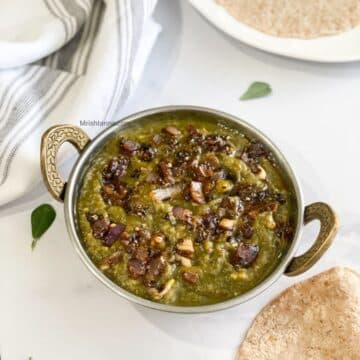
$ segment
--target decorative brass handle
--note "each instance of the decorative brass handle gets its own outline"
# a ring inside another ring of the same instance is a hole
[[[45,183],[49,191],[54,198],[59,201],[63,201],[64,197],[66,184],[59,174],[56,165],[56,159],[58,151],[62,144],[66,142],[71,142],[79,152],[88,144],[90,140],[86,133],[81,129],[75,126],[67,125],[58,125],[50,128],[43,134],[41,141],[41,149],[40,160],[42,175]]]
[[[337,232],[338,226],[338,220],[337,216],[330,206],[322,202],[318,202],[306,206],[304,214],[304,223],[306,224],[316,219],[320,221],[320,230],[317,238],[313,245],[303,254],[292,259],[285,271],[285,275],[290,276],[294,276],[302,273],[306,271],[317,262],[329,247],[331,244]]]

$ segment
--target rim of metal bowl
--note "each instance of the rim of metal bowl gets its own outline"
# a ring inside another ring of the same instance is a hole
[[[203,313],[217,311],[232,307],[248,301],[261,293],[276,281],[284,272],[287,266],[293,257],[298,247],[302,231],[304,205],[302,192],[297,177],[285,157],[277,146],[264,134],[259,130],[247,122],[227,113],[206,107],[179,105],[177,106],[165,106],[148,109],[128,116],[120,120],[104,130],[95,137],[88,145],[77,160],[73,167],[67,184],[64,205],[65,220],[69,234],[76,251],[85,265],[103,284],[122,297],[134,303],[157,310],[178,313]],[[76,191],[79,186],[84,166],[91,161],[91,156],[115,133],[123,127],[123,125],[154,114],[163,113],[175,112],[178,111],[188,111],[206,113],[210,115],[220,117],[222,120],[231,122],[246,129],[246,131],[266,144],[271,150],[281,165],[286,171],[295,191],[297,206],[297,224],[294,239],[287,253],[283,258],[275,270],[256,286],[247,292],[230,299],[210,305],[188,306],[181,306],[159,303],[139,297],[135,295],[116,284],[97,268],[86,252],[77,233],[75,222],[77,218],[76,207]]]

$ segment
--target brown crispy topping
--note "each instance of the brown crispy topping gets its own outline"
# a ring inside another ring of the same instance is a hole
[[[257,141],[252,141],[245,151],[246,154],[248,159],[258,159],[263,156],[265,156],[269,153],[268,152],[265,147],[261,142]]]
[[[203,141],[205,137],[204,134],[201,133],[201,131],[192,125],[189,125],[187,129],[189,133],[189,135],[191,142],[199,144]]]
[[[153,286],[157,278],[162,274],[165,269],[166,265],[166,262],[163,256],[157,256],[150,260],[150,261],[147,267],[146,276],[145,274],[144,284],[147,286]]]
[[[230,153],[232,152],[232,148],[231,146],[224,137],[216,134],[210,134],[205,137],[201,144],[203,148],[207,150],[207,151],[220,152]]]
[[[125,229],[125,225],[121,223],[117,224],[111,223],[107,232],[102,239],[103,246],[104,245],[109,247],[111,246],[119,239],[121,234]]]
[[[188,162],[191,158],[191,154],[187,151],[185,151],[181,150],[175,154],[175,162],[177,165],[181,165]]]
[[[131,236],[130,235],[127,231],[123,231],[123,232],[120,236],[120,240],[122,244],[126,246],[127,245],[128,245],[131,240]]]
[[[122,257],[122,253],[121,251],[117,251],[112,254],[104,259],[100,265],[100,269],[103,270],[107,270],[113,266],[117,264],[121,261]]]
[[[95,214],[89,213],[86,214],[86,219],[87,219],[89,223],[93,223],[98,220],[99,220],[100,216],[102,219],[103,217],[104,216]]]
[[[193,201],[199,204],[203,204],[205,203],[205,199],[202,188],[202,183],[200,182],[195,181],[191,181],[190,186],[190,193],[192,201]]]
[[[202,182],[202,188],[203,192],[205,195],[209,195],[214,189],[216,184],[215,181],[211,180],[206,180]]]
[[[253,185],[238,183],[232,190],[229,194],[239,196],[244,205],[244,212],[252,214],[255,216],[260,213],[268,211],[275,211],[280,203],[275,199],[274,194],[270,192],[268,188],[264,189],[260,189]]]
[[[203,227],[199,227],[197,230],[197,236],[195,240],[196,243],[201,243],[205,240],[210,236],[209,232]]]
[[[120,152],[125,155],[130,156],[134,155],[139,148],[140,148],[140,144],[134,141],[125,139],[122,139],[120,142]]]
[[[140,245],[136,250],[133,256],[136,259],[140,261],[145,263],[148,261],[149,255],[148,247],[145,245]]]
[[[240,157],[243,161],[247,163],[253,173],[261,176],[261,178],[265,178],[266,177],[266,173],[264,169],[260,166],[259,165],[261,158],[266,156],[266,157],[270,158],[270,154],[269,152],[261,142],[254,140],[244,149],[244,150],[240,155]]]
[[[172,213],[176,220],[177,219],[183,221],[187,223],[192,223],[192,215],[193,215],[191,210],[183,208],[179,206],[174,206],[172,210]]]
[[[121,205],[123,201],[122,197],[120,196],[119,195],[115,189],[115,186],[112,184],[104,184],[101,190],[101,194],[104,201],[109,204],[112,205]]]
[[[212,213],[209,213],[202,216],[201,221],[197,228],[197,233],[198,235],[196,239],[196,242],[200,243],[207,239],[208,239],[214,236],[214,235],[217,231],[219,220],[218,216]]]
[[[207,163],[198,164],[197,161],[195,164],[194,162],[192,167],[196,176],[196,177],[205,178],[209,178],[213,176],[214,174],[214,170],[212,166]]]
[[[187,171],[185,167],[186,166],[177,166],[179,167],[174,167],[173,169],[173,173],[175,177],[180,178],[178,177],[182,177],[186,175],[186,171]]]
[[[253,214],[253,215],[255,218],[257,214],[264,212],[274,212],[277,210],[278,206],[278,205],[276,202],[272,201],[265,201],[263,202],[252,204],[247,207],[247,211],[249,214]]]
[[[87,219],[89,222],[92,229],[93,236],[98,239],[102,239],[108,230],[109,225],[109,221],[102,216],[103,215],[91,214],[87,214]]]
[[[228,174],[226,172],[224,169],[218,169],[218,170],[214,172],[214,173],[211,177],[212,180],[217,180],[226,179]]]
[[[134,256],[139,245],[137,241],[133,238],[131,237],[130,241],[126,244],[124,244],[125,249],[127,253],[131,256]]]
[[[103,185],[101,190],[101,194],[105,202],[111,205],[122,205],[124,200],[128,199],[130,195],[130,189],[121,179],[125,174],[129,163],[128,159],[121,157],[115,157],[110,160],[106,166],[103,171]]]
[[[111,184],[104,184],[101,190],[101,194],[104,201],[109,204],[112,205],[120,205],[120,206],[124,205],[124,202],[128,200],[131,192],[129,187],[124,183],[120,181],[117,185]]]
[[[198,180],[202,182],[212,180],[224,179],[226,176],[225,170],[219,167],[219,162],[217,158],[214,154],[210,153],[210,155],[206,157],[205,161],[201,163],[196,158],[190,163],[193,178]]]
[[[219,223],[219,227],[224,230],[233,230],[235,225],[236,221],[232,219],[223,218]]]
[[[219,158],[214,154],[216,153],[207,153],[206,156],[206,163],[210,166],[215,169],[219,167],[220,166],[220,162]]]
[[[237,249],[231,258],[230,261],[233,266],[239,266],[244,268],[248,268],[255,260],[257,256],[259,251],[259,246],[255,245],[246,244],[242,242],[240,242]]]
[[[155,248],[162,249],[165,247],[165,235],[161,233],[153,233],[151,237],[151,246]]]
[[[136,227],[135,230],[135,235],[136,239],[140,242],[146,242],[151,239],[151,234],[149,230],[147,228],[143,227]]]
[[[139,158],[143,161],[149,162],[150,161],[155,157],[157,152],[156,148],[153,147],[149,145],[142,145],[139,152]]]
[[[245,215],[241,217],[241,223],[239,227],[239,230],[241,234],[244,239],[250,239],[252,236],[254,231],[253,228],[255,221],[255,217],[250,214],[245,214]]]
[[[125,229],[125,225],[121,223],[117,224],[111,223],[101,215],[91,214],[87,214],[87,219],[89,222],[92,229],[93,236],[97,239],[101,240],[104,245],[110,247],[114,242],[120,238],[120,236]]]
[[[239,229],[244,239],[250,239],[253,235],[254,230],[253,229],[251,225],[247,222],[243,222],[240,227],[240,229]]]
[[[132,258],[133,259],[129,259],[127,269],[128,267],[128,272],[130,277],[135,279],[140,277],[144,275],[146,271],[146,267],[144,263],[138,259]]]
[[[125,158],[121,157],[113,157],[109,162],[103,171],[103,178],[104,182],[111,182],[118,181],[121,176],[125,175],[125,174],[129,164],[129,160]]]
[[[192,255],[194,252],[194,248],[192,240],[189,238],[185,238],[178,243],[176,247],[180,252],[181,254],[185,254]]]
[[[182,276],[184,280],[191,284],[196,284],[199,280],[199,275],[195,272],[190,270],[186,270],[182,272]]]
[[[159,168],[159,174],[164,182],[164,183],[173,184],[175,183],[175,181],[172,170],[172,164],[170,161],[166,160],[163,160],[158,163]]]
[[[124,210],[128,213],[130,213],[139,216],[145,216],[149,211],[150,210],[148,206],[146,206],[139,201],[139,200],[129,199],[130,200],[123,204]]]
[[[203,225],[208,229],[212,231],[215,231],[216,227],[217,228],[219,221],[218,217],[214,214],[210,213],[206,214],[205,214],[202,219]]]
[[[130,189],[126,183],[121,182],[116,185],[116,190],[119,196],[119,198],[123,200],[129,197],[130,193]]]
[[[179,131],[176,127],[170,126],[165,128],[164,127],[163,132],[164,132],[172,136],[177,137],[181,136],[181,131]]]
[[[239,183],[234,186],[234,187],[231,192],[231,195],[235,195],[239,196],[242,201],[245,202],[252,202],[264,200],[266,196],[266,192],[259,189],[254,185]]]
[[[152,140],[152,141],[155,145],[159,145],[161,144],[163,140],[161,135],[159,134],[155,134]]]
[[[244,211],[244,206],[242,202],[238,196],[228,196],[224,198],[223,199],[220,204],[219,209],[224,209],[224,215],[225,215],[231,218],[236,218],[240,216]]]

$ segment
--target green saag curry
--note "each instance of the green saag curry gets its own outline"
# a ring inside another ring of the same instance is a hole
[[[295,203],[293,194],[288,190],[280,169],[272,155],[261,142],[249,138],[232,127],[228,127],[221,121],[210,121],[206,116],[193,113],[176,113],[165,115],[153,115],[144,126],[125,129],[116,134],[104,147],[90,165],[84,178],[77,205],[79,225],[85,248],[95,265],[117,284],[136,295],[158,302],[183,306],[212,304],[234,297],[247,291],[261,282],[274,270],[290,246],[294,231]]]

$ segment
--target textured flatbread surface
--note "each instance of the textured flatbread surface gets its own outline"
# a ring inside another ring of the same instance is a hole
[[[237,360],[290,359],[337,359],[341,360],[352,359],[360,360],[360,275],[355,271],[347,268],[335,267],[290,287],[278,296],[259,313],[247,333],[237,355]]]
[[[271,35],[286,37],[310,38],[334,34],[349,30],[360,24],[360,0],[216,0],[216,2],[222,6],[234,17],[238,20],[258,30]]]

